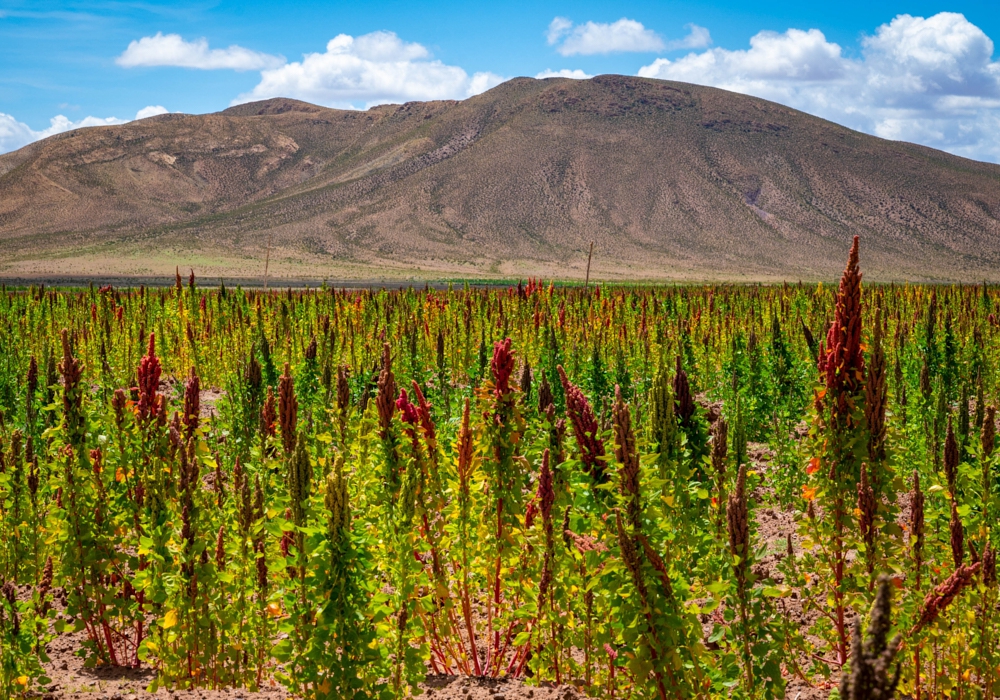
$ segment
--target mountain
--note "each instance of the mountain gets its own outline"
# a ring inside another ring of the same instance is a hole
[[[909,144],[869,136],[765,100],[705,87],[618,75],[582,80],[516,78],[469,100],[386,105],[363,111],[333,110],[285,98],[245,104],[210,115],[163,115],[121,125],[75,130],[0,156],[0,277],[158,276],[191,266],[201,275],[260,279],[268,256],[271,276],[339,280],[502,276],[583,278],[589,244],[594,241],[593,278],[762,281],[835,279],[842,269],[852,235],[860,235],[867,280],[1000,281],[1000,167]]]

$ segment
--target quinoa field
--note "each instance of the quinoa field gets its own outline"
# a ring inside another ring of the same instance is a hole
[[[67,657],[95,677],[139,678],[140,692],[268,692],[280,698],[401,698],[499,683],[524,697],[667,698],[993,698],[1000,694],[1000,635],[996,557],[1000,483],[995,410],[1000,395],[1000,293],[990,286],[863,285],[856,238],[839,285],[558,286],[533,279],[506,287],[384,290],[201,288],[194,275],[162,288],[3,289],[0,310],[0,698],[67,696]]]

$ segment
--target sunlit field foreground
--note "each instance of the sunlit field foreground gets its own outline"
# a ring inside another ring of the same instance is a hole
[[[0,697],[31,696],[49,683],[47,648],[57,637],[76,633],[88,665],[152,667],[154,687],[257,688],[275,683],[304,698],[393,698],[415,693],[428,674],[523,678],[526,684],[572,685],[597,698],[782,698],[786,687],[844,697],[994,697],[998,691],[996,532],[1000,472],[994,450],[999,350],[995,291],[986,287],[861,286],[857,240],[838,289],[822,286],[555,287],[533,280],[508,289],[255,291],[198,288],[194,275],[170,289],[10,290],[0,296]]]

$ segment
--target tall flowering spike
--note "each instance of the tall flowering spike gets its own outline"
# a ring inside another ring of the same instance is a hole
[[[566,398],[567,410],[579,448],[581,461],[584,469],[596,481],[600,483],[605,480],[605,449],[602,441],[599,437],[599,427],[592,408],[581,390],[570,382],[561,364],[557,368],[563,387]]]
[[[996,436],[996,406],[988,406],[985,410],[981,436],[982,451],[985,458],[989,459],[992,455],[995,448]]]
[[[514,369],[514,355],[511,349],[512,340],[507,338],[502,342],[497,341],[494,345],[494,351],[491,363],[491,369],[493,377],[495,394],[498,398],[502,398],[511,393],[510,379]]]
[[[746,465],[740,465],[735,491],[729,494],[727,506],[727,527],[731,554],[735,557],[739,557],[739,562],[736,566],[736,574],[739,581],[744,582],[748,568],[750,539],[747,502],[745,486],[746,478]]]
[[[256,358],[255,354],[251,352],[244,373],[244,379],[247,385],[256,391],[262,386],[263,382],[262,369]]]
[[[837,297],[834,321],[828,332],[825,347],[820,354],[819,367],[824,376],[831,414],[837,430],[847,430],[855,428],[854,409],[863,398],[864,371],[865,367],[862,349],[861,273],[859,269],[859,239],[855,235],[848,262],[841,279]]]
[[[432,406],[428,403],[417,382],[413,379],[412,384],[414,395],[417,400],[417,414],[426,445],[429,453],[433,455],[437,451],[436,431],[431,412]]]
[[[530,399],[532,387],[532,372],[529,362],[525,360],[522,367],[519,382],[519,386],[522,396],[522,401],[526,404]]]
[[[456,448],[457,456],[457,472],[460,482],[467,490],[469,477],[473,466],[474,450],[473,437],[470,425],[470,404],[467,397],[464,404],[462,419],[458,435]]]
[[[955,498],[951,498],[951,516],[949,525],[950,533],[950,542],[954,563],[956,568],[961,567],[964,559],[964,529],[958,512]]]
[[[541,380],[538,393],[538,407],[540,412],[545,413],[550,405],[554,405],[554,397],[545,372],[541,372]]]
[[[225,525],[220,525],[217,535],[215,556],[216,566],[219,571],[223,571],[225,568]]]
[[[347,377],[347,368],[343,366],[338,367],[337,388],[337,407],[342,413],[347,411],[349,407],[351,398],[350,386]]]
[[[297,526],[305,525],[305,505],[310,493],[312,474],[311,464],[304,440],[298,439],[294,452],[287,460],[287,472],[286,481],[292,513],[293,521]]]
[[[112,400],[112,406],[114,413],[116,426],[119,430],[123,429],[125,417],[125,409],[127,405],[127,396],[125,390],[120,388],[115,390]]]
[[[397,394],[395,380],[391,364],[391,351],[389,343],[385,343],[383,347],[383,354],[382,365],[377,382],[378,392],[376,402],[378,412],[380,428],[380,436],[384,441],[388,437],[394,410],[394,403]]]
[[[190,438],[198,428],[200,415],[200,380],[193,365],[190,369],[189,376],[185,384],[184,407],[184,413],[183,422],[185,426],[185,437]]]
[[[141,358],[137,374],[139,396],[137,406],[137,412],[140,422],[146,423],[159,412],[159,405],[158,389],[162,370],[160,361],[155,352],[155,333],[150,333],[148,343],[147,354]]]
[[[925,598],[919,619],[910,632],[910,637],[934,622],[943,610],[947,608],[960,593],[972,584],[974,576],[979,572],[982,564],[978,563],[959,566],[946,580],[931,591]]]
[[[290,372],[290,365],[286,362],[284,366],[284,370],[279,380],[279,416],[283,448],[287,456],[291,455],[295,449],[297,437],[297,414],[298,404],[295,392],[293,379]]]
[[[870,482],[867,464],[863,463],[861,470],[861,478],[857,488],[857,505],[859,516],[859,524],[863,540],[866,546],[866,558],[868,573],[873,574],[875,561],[874,554],[874,545],[877,532],[876,526],[877,502],[875,494]]]
[[[63,395],[64,411],[64,426],[70,444],[81,451],[86,439],[85,418],[82,407],[83,391],[81,385],[83,366],[81,361],[74,357],[69,334],[67,330],[63,329],[61,335],[63,350],[63,361],[58,365],[64,379]]]
[[[679,354],[676,359],[676,370],[674,380],[674,390],[675,412],[680,421],[684,425],[688,425],[695,413],[696,407],[690,389],[689,381],[687,375],[682,366],[682,360]]]
[[[38,364],[33,354],[29,359],[29,365],[26,377],[27,385],[28,394],[32,396],[37,389],[38,383]]]
[[[417,441],[415,428],[419,421],[419,417],[417,409],[410,401],[407,393],[405,389],[401,389],[399,396],[395,403],[396,408],[400,411],[402,421],[408,426],[407,431],[413,441]]]
[[[876,597],[871,613],[867,634],[862,641],[860,616],[855,620],[850,667],[850,671],[841,674],[840,697],[844,700],[890,700],[894,695],[900,679],[901,668],[898,664],[892,673],[892,665],[901,643],[902,637],[898,636],[890,642],[887,637],[891,626],[891,588],[888,577],[882,576],[879,581]]]
[[[545,538],[545,550],[542,573],[540,577],[538,603],[540,608],[546,603],[553,576],[554,552],[554,526],[552,513],[555,497],[553,482],[553,475],[549,464],[550,456],[549,449],[544,449],[536,499],[541,513]]]
[[[640,465],[635,442],[635,436],[632,428],[629,407],[623,400],[620,386],[616,385],[615,390],[616,399],[613,408],[613,415],[615,442],[615,455],[620,467],[622,495],[627,499],[627,520],[634,533],[640,529],[641,504],[640,499]]]
[[[987,541],[982,560],[982,565],[983,583],[988,586],[994,586],[997,582],[997,572],[996,551],[992,548],[991,544]]]
[[[328,536],[332,544],[344,542],[350,530],[351,518],[347,484],[343,471],[344,465],[343,457],[338,454],[335,459],[334,468],[327,477],[326,486],[325,501],[328,517]]]
[[[442,371],[445,369],[446,358],[445,337],[443,328],[439,328],[436,340],[436,357],[438,369]]]
[[[878,467],[885,459],[885,447],[886,427],[885,422],[888,393],[886,361],[882,343],[882,329],[881,308],[876,309],[870,356],[871,360],[868,366],[868,376],[865,386],[865,409],[869,435],[868,455],[872,463],[876,491],[881,485],[877,477]]]
[[[52,556],[47,556],[37,588],[37,597],[40,602],[41,609],[39,611],[43,617],[48,610],[50,602],[46,601],[46,597],[52,588],[53,580],[53,565]]]
[[[711,458],[713,469],[716,475],[718,483],[724,485],[724,481],[726,472],[726,467],[728,432],[728,424],[725,419],[720,416],[713,425],[711,430],[712,442],[712,447]]]
[[[951,418],[949,416],[946,439],[944,449],[944,469],[949,490],[953,497],[957,496],[956,490],[957,484],[958,465],[960,460],[958,443],[952,424]]]
[[[262,439],[266,439],[275,436],[276,432],[277,413],[274,394],[272,389],[269,385],[260,413],[259,430]]]
[[[26,379],[26,416],[29,426],[34,422],[35,410],[35,396],[38,386],[38,366],[35,357],[32,355],[29,360],[29,364]]]

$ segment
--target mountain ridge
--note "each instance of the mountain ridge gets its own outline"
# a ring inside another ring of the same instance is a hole
[[[51,137],[0,158],[0,277],[84,274],[146,277],[190,265],[209,275],[253,278],[262,274],[266,257],[275,276],[351,279],[528,276],[582,278],[590,241],[596,241],[593,277],[610,279],[763,281],[836,278],[851,236],[861,235],[869,280],[961,281],[1000,280],[1000,167],[909,144],[878,139],[765,100],[700,86],[623,76],[600,76],[586,81],[518,78],[465,101],[414,102],[359,111],[334,110],[286,98],[243,104],[209,115],[162,115],[119,126],[94,127]]]

